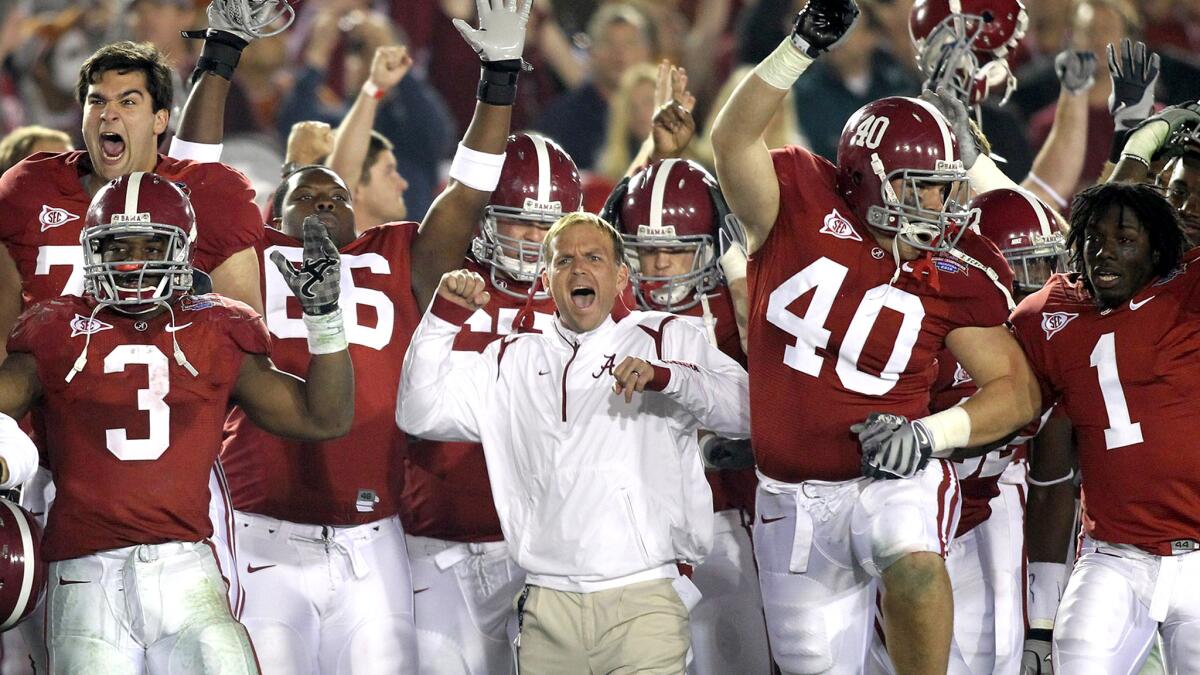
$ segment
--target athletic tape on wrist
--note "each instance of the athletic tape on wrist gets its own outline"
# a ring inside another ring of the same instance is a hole
[[[782,90],[788,90],[812,63],[813,59],[795,48],[790,37],[784,39],[777,48],[754,68],[754,73],[761,79],[772,87]]]
[[[1149,167],[1151,159],[1167,139],[1170,129],[1170,124],[1164,120],[1154,120],[1140,126],[1129,134],[1122,151],[1122,158],[1129,158],[1137,160]]]
[[[175,135],[172,139],[167,156],[174,158],[190,160],[200,163],[219,163],[223,150],[223,143],[208,144],[186,141]]]
[[[721,268],[726,278],[727,282],[733,282],[747,277],[747,259],[744,253],[739,246],[735,244],[730,246],[728,250],[720,257],[719,262]]]
[[[474,189],[486,192],[493,191],[498,183],[506,155],[504,153],[498,154],[491,154],[471,149],[460,143],[452,162],[449,173],[449,177]]]
[[[368,80],[363,83],[361,90],[362,94],[369,98],[376,100],[381,100],[383,97],[385,92],[378,87],[378,86],[369,80]]]
[[[314,316],[304,313],[303,319],[307,332],[308,351],[313,355],[318,355],[334,353],[347,349],[348,344],[344,327],[342,310],[339,308],[327,314]]]
[[[1027,610],[1030,629],[1053,629],[1055,616],[1063,593],[1068,571],[1066,564],[1047,562],[1029,562],[1028,567],[1028,580],[1029,584]]]
[[[972,189],[977,193],[981,193],[1000,188],[1014,188],[1019,187],[999,169],[995,162],[989,155],[981,153],[971,168],[967,171],[968,181]]]
[[[930,433],[933,447],[933,456],[941,458],[949,457],[954,450],[959,448],[968,447],[971,431],[971,420],[969,414],[960,406],[955,406],[946,410],[924,417],[919,420]]]

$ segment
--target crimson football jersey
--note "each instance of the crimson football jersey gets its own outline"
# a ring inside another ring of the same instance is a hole
[[[470,443],[434,441],[410,438],[408,455],[405,462],[405,482],[402,497],[402,521],[406,534],[462,542],[500,541],[503,537],[494,504],[482,445]],[[487,306],[476,311],[463,326],[454,341],[453,350],[461,352],[482,352],[492,341],[517,331],[513,324],[527,300],[504,293],[493,286],[489,269],[468,257],[463,267],[482,275],[491,298]],[[541,332],[549,328],[556,310],[553,299],[548,296],[531,300],[532,332]],[[614,317],[622,315],[634,304],[631,286],[627,286],[625,293],[618,298],[613,310]]]
[[[859,444],[848,428],[874,412],[888,412],[914,418],[927,414],[931,388],[946,334],[959,327],[992,327],[1004,324],[1010,308],[1002,287],[1011,288],[1011,272],[996,246],[969,230],[957,242],[961,257],[940,253],[931,260],[938,287],[912,267],[929,261],[903,263],[898,280],[890,283],[896,270],[891,251],[880,248],[865,225],[858,223],[835,187],[835,166],[799,147],[789,147],[771,153],[780,185],[779,215],[767,239],[748,261],[749,312],[749,361],[752,439],[759,469],[772,479],[792,483],[808,480],[848,481],[861,475]],[[995,282],[975,264],[993,270]]]
[[[174,305],[174,327],[167,312],[147,319],[106,309],[89,319],[95,305],[90,298],[67,296],[37,303],[20,317],[8,341],[8,351],[32,354],[44,392],[34,406],[45,421],[45,450],[58,492],[45,529],[43,547],[47,560],[63,560],[130,545],[200,540],[211,536],[209,476],[221,446],[222,425],[245,354],[267,355],[271,344],[261,318],[245,304],[215,295],[183,296]],[[69,383],[64,380],[90,336],[86,364]],[[199,374],[195,377],[173,359],[173,338]]]
[[[0,178],[0,242],[6,246],[21,275],[25,305],[62,295],[81,295],[84,287],[83,262],[80,236],[91,199],[80,179],[91,171],[86,151],[73,151],[64,153],[38,153],[17,164]],[[254,202],[254,192],[246,176],[231,167],[217,163],[198,163],[160,155],[154,172],[180,185],[191,201],[196,216],[197,236],[193,262],[196,268],[210,273],[234,253],[255,245],[262,240],[263,225]]]
[[[1200,540],[1200,444],[1193,429],[1200,410],[1195,393],[1200,375],[1200,253],[1192,251],[1177,271],[1148,285],[1126,303],[1109,310],[1099,310],[1078,273],[1052,276],[1043,289],[1024,300],[1011,317],[1016,334],[1043,386],[1045,405],[1056,400],[1074,427],[1083,484],[1083,528],[1095,540],[1133,545],[1157,555],[1171,555],[1173,540]]]
[[[411,245],[417,230],[417,223],[396,223],[372,228],[341,249],[341,294],[339,300],[355,372],[355,417],[350,432],[341,438],[320,442],[293,441],[276,436],[254,425],[239,408],[230,413],[222,457],[235,509],[299,523],[347,526],[367,523],[396,514],[406,436],[395,424],[395,408],[401,368],[410,338],[421,316],[411,289]],[[301,307],[269,256],[278,249],[288,259],[299,263],[302,256],[302,243],[276,230],[268,229],[259,263],[264,277],[265,322],[274,340],[272,359],[279,369],[305,378],[310,359]]]
[[[999,480],[1004,471],[1013,460],[1016,446],[1010,445],[982,456],[954,461],[959,480],[962,498],[960,520],[955,536],[961,536],[988,519],[991,514],[991,500],[1000,494]],[[930,412],[938,412],[960,404],[975,393],[977,389],[971,377],[948,350],[943,350],[938,357],[939,368],[931,395]]]

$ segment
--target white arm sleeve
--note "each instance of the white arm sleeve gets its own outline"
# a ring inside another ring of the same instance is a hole
[[[671,379],[662,393],[682,405],[699,421],[702,428],[729,438],[748,438],[750,431],[748,375],[742,366],[708,342],[705,336],[698,328],[684,321],[674,321],[664,327],[663,350],[665,360],[652,363],[671,369]]]
[[[425,315],[415,331],[405,357],[396,408],[396,424],[409,434],[430,440],[472,442],[480,442],[480,419],[488,391],[496,379],[495,369],[497,342],[490,346],[481,354],[473,352],[453,352],[453,342],[461,327],[437,316],[430,309]]]
[[[189,142],[174,136],[169,148],[168,156],[175,159],[195,161],[199,163],[219,163],[223,150],[223,143],[213,144]]]
[[[28,481],[33,477],[38,467],[39,455],[36,447],[29,437],[10,416],[0,413],[0,456],[8,466],[8,480],[0,484],[0,489],[11,489]]]

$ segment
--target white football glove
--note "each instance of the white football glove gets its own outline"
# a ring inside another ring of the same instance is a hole
[[[936,92],[926,89],[919,95],[920,99],[928,103],[934,107],[942,114],[949,124],[957,140],[959,155],[965,169],[970,170],[980,155],[980,151],[970,125],[970,117],[965,105],[947,89],[943,85]]]
[[[463,19],[454,19],[453,23],[463,37],[479,55],[482,61],[490,62],[521,59],[525,38],[525,31],[533,0],[476,0],[479,18],[479,29],[474,29]]]

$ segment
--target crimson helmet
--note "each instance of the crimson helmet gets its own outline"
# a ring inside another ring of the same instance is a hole
[[[1001,91],[1003,103],[1016,88],[1016,80],[1012,73],[1008,59],[1026,33],[1028,17],[1021,0],[916,0],[910,12],[909,32],[916,53],[919,70],[926,79],[925,88],[935,90],[940,86],[945,86],[967,105],[979,105],[994,90]]]
[[[31,513],[14,503],[0,498],[0,576],[0,631],[7,631],[32,612],[45,589],[47,565],[40,552],[42,533],[41,527]]]
[[[721,280],[718,264],[718,232],[729,212],[715,179],[696,162],[666,158],[641,169],[616,190],[601,215],[621,232],[625,241],[626,261],[630,268],[637,302],[644,309],[678,312],[695,306],[703,295],[717,287]],[[673,270],[670,254],[688,254],[692,257],[685,270]]]
[[[1029,294],[1040,289],[1053,272],[1066,270],[1067,256],[1063,235],[1060,230],[1057,216],[1051,208],[1027,191],[1020,189],[999,188],[980,194],[971,202],[971,206],[979,210],[979,229],[981,234],[996,244],[1013,269],[1017,293]]]
[[[942,251],[953,248],[964,230],[972,225],[978,214],[965,208],[968,190],[966,173],[959,156],[955,134],[946,120],[933,106],[917,98],[888,97],[866,104],[849,118],[839,140],[837,152],[837,187],[854,215],[863,223],[896,236],[907,244],[926,251]],[[939,186],[942,193],[942,208],[928,208],[920,203],[922,189]],[[891,180],[900,180],[898,193]]]
[[[530,241],[501,234],[497,225],[498,218],[535,224],[546,230],[563,214],[581,210],[583,193],[579,173],[574,161],[556,142],[539,135],[520,133],[509,137],[504,162],[498,184],[485,211],[480,234],[472,244],[473,255],[480,263],[490,267],[493,285],[505,293],[519,297],[525,297],[525,290],[508,288],[512,281],[528,284],[534,281],[542,266],[540,241]]]
[[[86,291],[101,304],[114,306],[130,313],[142,313],[190,288],[192,283],[192,251],[197,232],[194,213],[189,199],[180,188],[165,178],[152,173],[136,172],[115,179],[101,188],[92,200],[80,238],[83,250]],[[104,251],[115,242],[135,238],[158,238],[165,248],[160,259],[128,259],[104,261]]]

